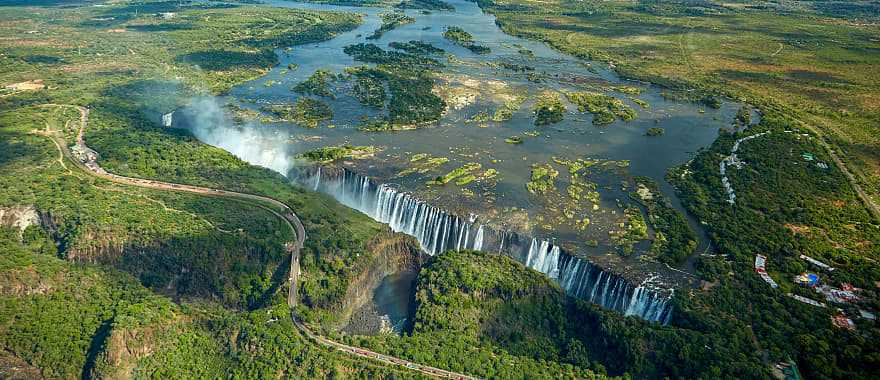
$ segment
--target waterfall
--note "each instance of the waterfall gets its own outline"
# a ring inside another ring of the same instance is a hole
[[[474,242],[473,249],[478,251],[482,250],[483,245],[484,231],[484,226],[480,225],[477,231]]]
[[[324,192],[334,197],[342,203],[388,225],[394,232],[401,232],[414,237],[427,254],[436,255],[449,250],[469,249],[490,251],[509,256],[521,262],[531,269],[541,272],[559,284],[567,294],[628,315],[637,316],[650,321],[668,323],[672,314],[669,292],[654,285],[655,278],[649,278],[636,286],[624,277],[607,271],[589,261],[572,256],[547,240],[523,237],[513,232],[496,231],[478,222],[477,217],[472,215],[466,219],[429,204],[388,184],[376,184],[368,178],[344,169],[324,170],[319,166],[313,173],[302,173],[298,182],[309,185],[316,191]]]
[[[317,174],[315,177],[315,184],[313,188],[313,191],[317,191],[319,187],[321,179],[321,167],[319,166],[317,170]]]
[[[165,114],[162,115],[162,126],[167,128],[172,126],[173,116],[174,112],[172,110],[172,112]]]

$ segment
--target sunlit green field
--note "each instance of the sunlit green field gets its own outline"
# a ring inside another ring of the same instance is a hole
[[[824,134],[842,152],[849,167],[856,172],[864,188],[878,201],[880,189],[880,76],[874,74],[880,71],[880,30],[876,5],[869,2],[786,2],[700,2],[558,1],[498,0],[480,2],[483,7],[496,15],[503,28],[510,33],[543,40],[564,51],[583,57],[611,62],[625,75],[672,86],[716,91],[760,105],[780,107],[804,124]]]

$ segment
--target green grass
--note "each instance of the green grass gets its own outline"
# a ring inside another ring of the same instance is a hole
[[[616,70],[626,76],[678,88],[726,94],[764,108],[778,108],[793,116],[801,126],[821,132],[842,154],[848,166],[855,171],[863,187],[876,201],[880,200],[880,134],[878,130],[880,110],[880,78],[864,74],[880,70],[880,56],[877,52],[878,29],[870,23],[877,20],[876,13],[865,22],[850,18],[861,9],[870,9],[871,2],[832,3],[800,1],[766,7],[750,3],[710,1],[692,4],[685,2],[578,1],[480,0],[480,6],[497,16],[498,24],[508,33],[542,41],[575,56],[614,63]]]

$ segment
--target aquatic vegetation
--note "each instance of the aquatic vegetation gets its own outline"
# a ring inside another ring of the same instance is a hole
[[[622,86],[612,86],[610,89],[614,91],[633,96],[641,94],[643,90],[639,87],[620,85]]]
[[[260,115],[258,111],[247,108],[245,108],[233,103],[224,104],[224,108],[228,111],[232,118],[233,122],[239,124],[258,119]]]
[[[380,14],[382,21],[381,26],[371,35],[366,37],[368,40],[381,38],[383,34],[400,26],[415,22],[415,19],[400,12],[388,12]]]
[[[566,95],[569,101],[578,106],[579,112],[589,112],[594,115],[593,122],[594,125],[606,125],[612,123],[616,117],[624,121],[630,121],[635,119],[636,115],[635,111],[621,100],[617,98],[599,93],[584,91],[579,91],[575,92],[567,92]]]
[[[513,137],[506,138],[505,141],[506,143],[511,144],[522,144],[524,140],[523,139],[522,137],[518,136],[511,136]]]
[[[347,68],[345,72],[355,77],[355,83],[352,87],[353,94],[361,104],[370,107],[380,109],[384,107],[387,96],[384,82],[386,77],[384,73],[377,69],[364,66]]]
[[[650,108],[650,104],[648,102],[638,98],[631,96],[627,98],[634,103],[638,105],[643,109],[648,109]]]
[[[648,239],[648,228],[641,211],[638,207],[631,206],[627,206],[624,210],[625,221],[620,223],[617,230],[610,231],[609,234],[621,253],[626,254],[632,254],[634,244],[642,240]]]
[[[444,185],[453,180],[459,179],[460,181],[456,184],[464,185],[476,179],[472,172],[480,170],[483,166],[479,163],[471,162],[461,166],[461,167],[455,169],[443,176],[439,176],[432,180],[427,182],[428,185]]]
[[[565,111],[565,107],[560,96],[557,92],[549,91],[544,91],[539,97],[534,107],[534,111],[535,119],[534,123],[536,126],[540,126],[557,123],[563,120]]]
[[[300,155],[300,157],[308,159],[312,161],[325,164],[344,159],[362,159],[374,156],[378,152],[382,150],[373,146],[360,146],[342,145],[340,146],[327,146],[311,150]]]
[[[549,164],[532,164],[530,179],[526,185],[526,187],[530,193],[537,194],[545,194],[556,189],[555,181],[559,174],[559,172]]]
[[[327,103],[311,98],[303,97],[298,99],[294,105],[268,105],[261,107],[261,110],[270,114],[275,117],[275,121],[283,121],[294,122],[301,126],[309,128],[316,128],[321,122],[328,121],[334,116],[331,108]]]
[[[652,127],[647,130],[646,135],[649,136],[661,136],[665,134],[665,129],[660,127]]]
[[[740,126],[747,126],[751,124],[751,109],[745,106],[742,106],[737,112],[735,119],[736,124]]]
[[[486,54],[492,51],[489,47],[477,44],[473,40],[472,35],[460,27],[454,26],[448,26],[443,34],[444,38],[461,46],[464,47],[477,54]]]
[[[437,169],[441,166],[449,162],[449,159],[445,157],[432,157],[426,154],[417,154],[412,157],[410,161],[413,165],[408,168],[401,171],[397,174],[397,177],[401,177],[417,173],[424,174]]]
[[[297,93],[305,95],[313,95],[331,98],[335,96],[330,92],[329,83],[336,79],[336,75],[327,70],[319,69],[314,72],[308,79],[295,85],[292,90]]]

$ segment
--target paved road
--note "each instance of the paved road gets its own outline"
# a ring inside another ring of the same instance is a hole
[[[287,302],[291,310],[291,318],[294,324],[306,337],[319,344],[342,352],[349,355],[379,361],[385,364],[405,367],[433,377],[467,380],[476,379],[470,376],[420,364],[334,341],[316,334],[296,318],[294,311],[298,298],[299,254],[306,238],[305,230],[300,220],[293,210],[284,203],[272,198],[257,195],[196,186],[121,176],[105,171],[97,162],[98,154],[85,144],[83,134],[88,123],[89,109],[81,106],[60,105],[50,104],[54,106],[76,107],[80,113],[80,125],[74,146],[68,148],[63,138],[57,135],[50,135],[65,155],[79,167],[96,176],[116,183],[154,189],[186,192],[209,196],[213,196],[243,200],[256,201],[258,206],[285,220],[296,235],[296,242],[286,244],[286,249],[291,254]],[[277,209],[265,206],[259,203],[270,204]]]

